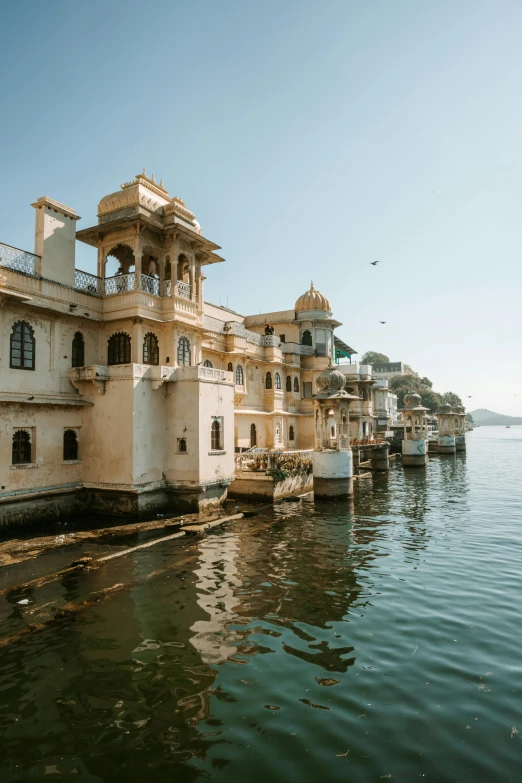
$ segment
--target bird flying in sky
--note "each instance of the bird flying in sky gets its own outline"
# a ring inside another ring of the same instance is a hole
[[[385,324],[387,322],[385,321],[378,321],[382,324]]]
[[[375,266],[376,265],[381,262],[378,260],[374,260],[376,261],[370,262],[370,264]]]

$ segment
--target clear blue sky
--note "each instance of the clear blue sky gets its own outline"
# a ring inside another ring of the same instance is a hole
[[[245,313],[291,308],[311,279],[331,300],[335,316],[344,324],[337,333],[358,350],[380,350],[433,379],[436,390],[474,395],[467,408],[483,407],[522,416],[521,306],[522,294],[522,3],[518,0],[322,0],[211,0],[138,2],[127,0],[76,2],[23,0],[5,5],[2,15],[0,144],[2,184],[0,241],[32,250],[34,213],[29,203],[44,194],[75,208],[82,217],[79,228],[95,224],[97,201],[146,167],[197,214],[205,236],[221,244],[227,263],[209,269],[206,298]],[[93,270],[93,251],[78,243],[77,267]]]

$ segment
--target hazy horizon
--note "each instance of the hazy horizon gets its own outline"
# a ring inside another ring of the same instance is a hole
[[[330,299],[335,318],[343,323],[336,333],[360,353],[377,350],[431,378],[435,390],[458,392],[469,410],[482,408],[522,417],[522,366],[517,352],[522,323],[520,311],[522,226],[519,216],[522,193],[522,110],[518,99],[522,88],[522,4],[510,0],[421,3],[416,0],[364,4],[350,0],[289,0],[258,3],[196,1],[189,5],[161,0],[147,8],[134,1],[76,5],[59,0],[45,5],[31,1],[6,6],[3,13],[3,118],[0,134],[4,188],[0,218],[0,241],[33,250],[34,213],[29,204],[44,194],[74,208],[82,217],[77,229],[95,224],[98,201],[145,168],[195,212],[205,236],[219,244],[227,263],[209,267],[205,298],[245,314],[290,309],[311,282]],[[77,267],[95,272],[95,250],[77,243]]]

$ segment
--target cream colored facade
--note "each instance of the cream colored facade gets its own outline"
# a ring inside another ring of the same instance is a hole
[[[172,198],[162,185],[142,174],[99,202],[97,225],[76,232],[75,211],[46,197],[36,201],[35,255],[0,244],[0,522],[9,523],[45,518],[79,509],[105,513],[146,514],[170,508],[195,509],[221,503],[234,476],[234,453],[247,448],[300,449],[314,447],[313,400],[317,376],[333,358],[333,334],[336,327],[327,298],[311,286],[291,310],[246,317],[204,301],[204,266],[222,262],[217,245],[204,237],[194,215],[179,198]],[[373,438],[374,424],[371,366],[339,365],[348,378],[348,391],[359,398],[350,409],[350,438]],[[75,240],[97,247],[98,276],[75,270]]]

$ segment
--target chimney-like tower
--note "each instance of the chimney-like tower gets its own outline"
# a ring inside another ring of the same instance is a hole
[[[44,278],[74,287],[75,269],[75,239],[76,231],[75,224],[79,217],[74,210],[47,197],[41,197],[32,205],[36,210],[35,241],[35,254],[41,256],[40,275]]]

